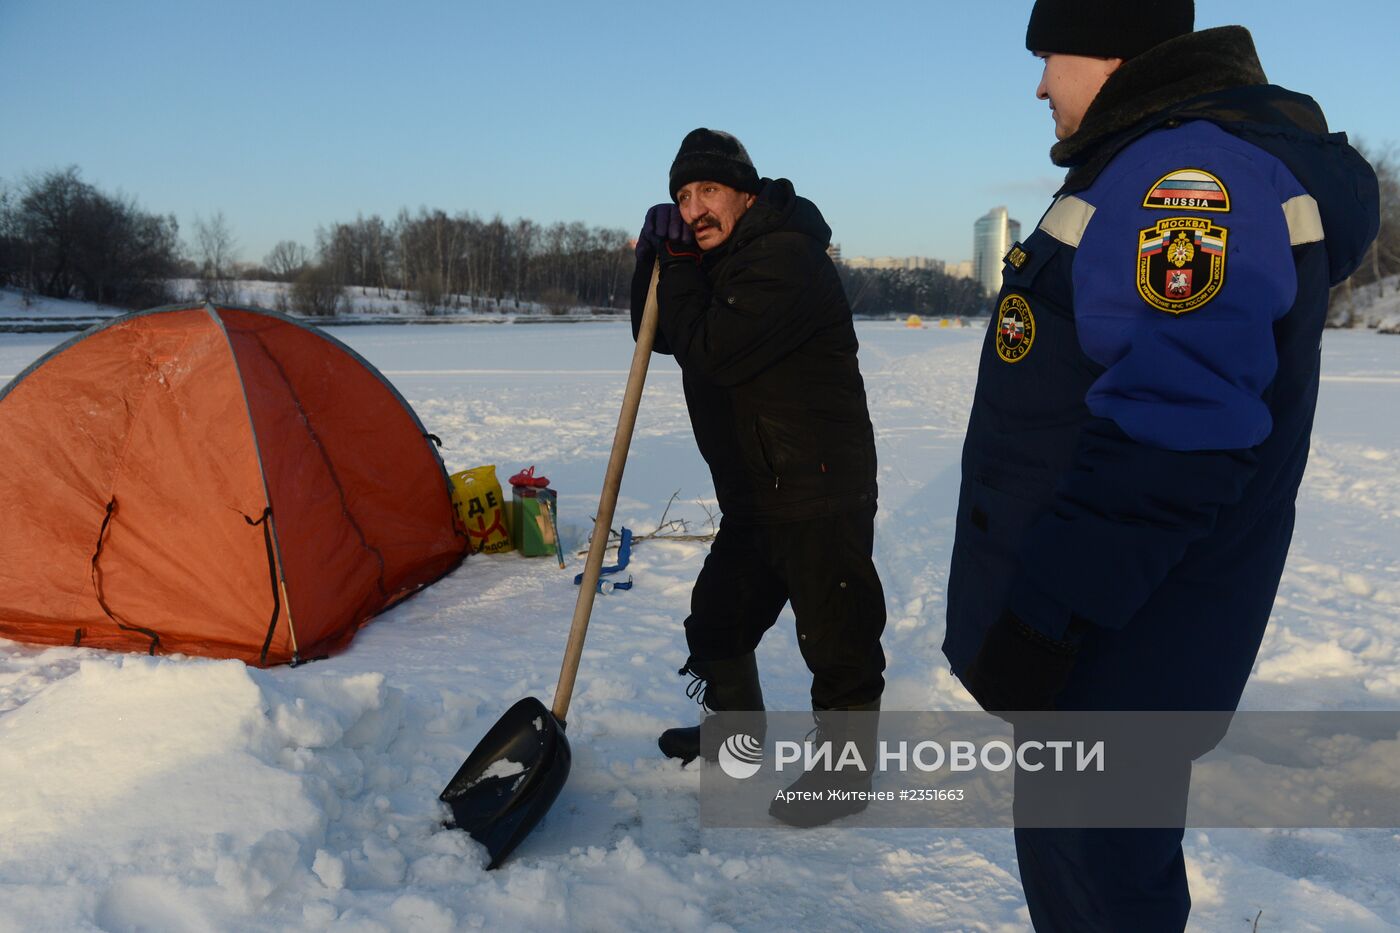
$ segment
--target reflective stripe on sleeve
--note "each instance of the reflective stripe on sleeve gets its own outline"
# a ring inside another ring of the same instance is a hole
[[[1069,246],[1077,248],[1087,227],[1097,208],[1087,202],[1072,195],[1068,195],[1058,199],[1042,220],[1039,227],[1051,236]]]
[[[1290,199],[1282,205],[1290,236],[1290,244],[1293,246],[1322,241],[1324,237],[1324,230],[1317,203],[1312,196],[1304,194]]]

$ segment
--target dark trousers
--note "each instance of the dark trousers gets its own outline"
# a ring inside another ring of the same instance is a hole
[[[1031,918],[1036,933],[1181,933],[1185,928],[1191,905],[1182,847],[1193,756],[1204,751],[1193,743],[1219,741],[1203,722],[1193,729],[1148,729],[1124,745],[1122,735],[1111,739],[1112,761],[1103,775],[1017,771],[1015,780],[1016,846],[1018,865]],[[1025,724],[1018,724],[1016,738],[1045,738]],[[1062,828],[1055,824],[1070,823],[1084,817],[1087,828]],[[1065,738],[1063,725],[1055,735]]]
[[[1131,930],[1137,933],[1180,933],[1186,925],[1190,904],[1180,828],[1102,829],[1015,829],[1015,842],[1019,868],[1032,922],[1037,933],[1118,933]]]
[[[691,660],[702,662],[734,658],[753,652],[789,600],[793,607],[800,651],[813,676],[811,695],[814,708],[837,709],[873,703],[883,693],[885,660],[880,641],[886,618],[884,592],[872,560],[875,506],[801,521],[763,525],[740,524],[723,520],[693,589],[690,615],[684,623]]]

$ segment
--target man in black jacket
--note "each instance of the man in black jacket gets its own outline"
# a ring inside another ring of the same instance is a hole
[[[701,704],[712,710],[762,710],[763,704],[753,651],[787,602],[793,603],[800,650],[813,675],[811,698],[814,710],[877,710],[883,687],[884,655],[879,641],[885,622],[884,594],[871,558],[876,497],[876,458],[851,313],[828,249],[831,232],[814,203],[797,196],[789,180],[760,179],[741,143],[729,134],[700,128],[686,135],[669,173],[673,202],[652,207],[640,237],[632,306],[635,335],[655,259],[660,261],[658,352],[673,355],[681,367],[687,404],[698,447],[709,465],[723,517],[714,543],[696,582],[685,627],[690,656],[680,673],[694,675]],[[667,730],[658,741],[664,753],[687,761],[699,755],[698,727]]]
[[[949,581],[945,652],[955,673],[986,710],[1234,711],[1264,634],[1289,545],[1319,384],[1320,344],[1330,288],[1354,271],[1378,227],[1376,176],[1310,98],[1267,83],[1248,31],[1238,25],[1195,32],[1193,3],[1132,4],[1114,0],[1037,0],[1025,41],[1045,65],[1038,96],[1050,103],[1058,139],[1050,157],[1069,172],[1054,202],[1031,235],[1006,254],[998,309],[986,336],[962,461],[963,477]],[[1153,829],[1016,829],[1018,863],[1037,930],[1180,931],[1190,909],[1179,825]],[[1190,754],[1163,760],[1183,801],[1189,784]]]

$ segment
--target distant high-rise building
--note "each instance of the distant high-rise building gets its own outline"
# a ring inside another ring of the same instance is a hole
[[[994,208],[974,223],[974,276],[986,293],[995,294],[1000,291],[1002,283],[1002,261],[1012,244],[1018,240],[1020,235],[1020,223],[1009,218],[1007,208],[1003,207]]]

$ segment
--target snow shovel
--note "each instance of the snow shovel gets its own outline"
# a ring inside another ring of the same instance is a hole
[[[651,354],[658,317],[657,290],[659,263],[653,270],[595,522],[552,709],[533,696],[520,700],[488,731],[438,797],[452,809],[453,826],[464,830],[486,847],[490,858],[488,869],[496,869],[548,811],[566,781],[571,767],[571,750],[565,734],[566,719],[591,612]]]

